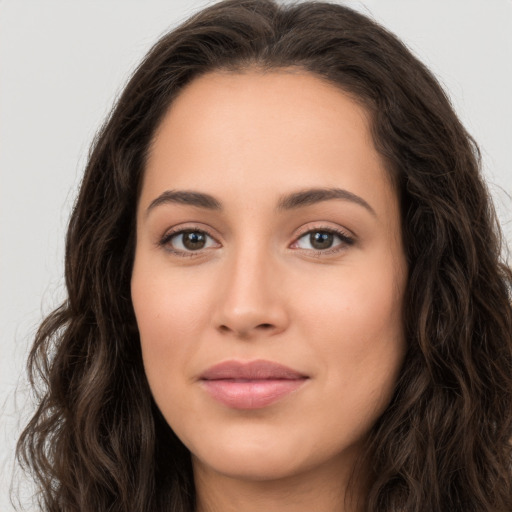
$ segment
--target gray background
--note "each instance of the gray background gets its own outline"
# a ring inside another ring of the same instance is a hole
[[[196,11],[206,1],[64,0],[0,0],[0,512],[13,511],[8,499],[15,439],[31,408],[23,369],[30,343],[42,316],[56,306],[64,296],[63,279],[63,243],[66,223],[93,136],[134,66],[161,34]],[[512,98],[512,0],[367,0],[347,3],[372,15],[397,34],[433,70],[447,90],[463,122],[479,143],[483,152],[484,168],[508,241],[512,243]],[[23,495],[30,490],[20,475]]]

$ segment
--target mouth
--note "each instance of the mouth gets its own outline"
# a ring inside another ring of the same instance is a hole
[[[233,409],[259,409],[270,405],[276,402],[302,387],[309,377],[302,373],[285,366],[269,361],[257,360],[252,362],[227,361],[214,366],[202,373],[200,377],[200,381],[203,388],[212,398]]]

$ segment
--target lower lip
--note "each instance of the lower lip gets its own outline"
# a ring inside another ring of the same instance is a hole
[[[205,380],[201,381],[204,388],[213,398],[227,406],[236,409],[259,409],[270,405],[274,403],[300,388],[304,384],[307,379],[302,378],[300,379],[287,379],[233,380],[229,379],[209,380]]]

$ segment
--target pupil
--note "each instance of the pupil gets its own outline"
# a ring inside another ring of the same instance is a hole
[[[204,247],[206,240],[204,233],[194,232],[183,233],[183,245],[188,249],[192,250],[196,250],[200,249]]]
[[[333,234],[326,232],[315,232],[310,235],[310,242],[312,246],[316,249],[322,249],[331,248],[333,241]]]

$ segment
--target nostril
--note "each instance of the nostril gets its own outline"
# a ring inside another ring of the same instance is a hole
[[[251,333],[255,334],[259,332],[261,334],[265,333],[271,334],[278,331],[276,324],[272,323],[254,323],[246,322],[238,324],[235,322],[231,323],[227,323],[219,324],[217,327],[218,332],[225,334],[233,334],[244,338],[251,337]]]

